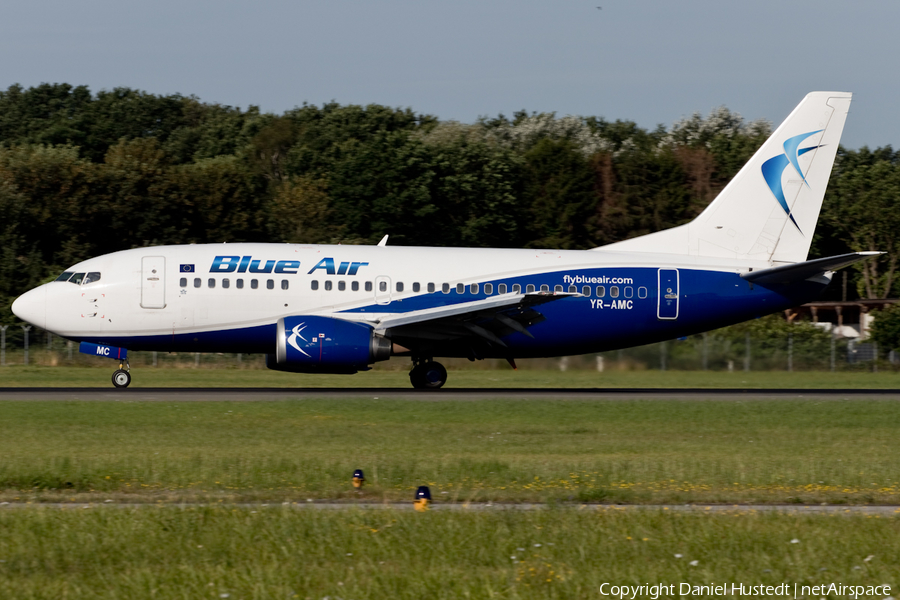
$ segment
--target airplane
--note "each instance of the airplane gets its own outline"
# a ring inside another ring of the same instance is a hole
[[[75,264],[54,280],[17,297],[11,309],[22,320],[80,344],[79,351],[120,361],[111,382],[122,389],[131,383],[127,351],[263,353],[269,369],[301,373],[355,373],[394,356],[411,357],[410,381],[414,388],[435,389],[446,384],[447,371],[434,357],[504,358],[515,368],[515,359],[593,353],[673,339],[745,321],[811,301],[827,287],[835,270],[878,253],[863,252],[806,260],[850,104],[850,92],[810,92],[713,201],[691,223],[588,250],[388,247],[386,235],[377,246],[250,243],[158,246],[119,251]]]

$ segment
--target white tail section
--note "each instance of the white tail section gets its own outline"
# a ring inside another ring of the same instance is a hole
[[[806,260],[851,100],[851,94],[839,92],[814,92],[807,95],[803,100],[706,209],[692,222],[675,228],[604,246],[602,250],[680,254],[707,257],[758,260],[774,264],[802,262]]]

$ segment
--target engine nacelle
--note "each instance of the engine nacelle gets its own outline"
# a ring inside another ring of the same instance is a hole
[[[369,364],[390,358],[392,345],[389,339],[375,333],[371,326],[334,318],[318,316],[297,316],[278,319],[277,326],[276,355],[267,355],[267,367],[275,370],[308,373],[354,373],[360,370],[368,370]]]

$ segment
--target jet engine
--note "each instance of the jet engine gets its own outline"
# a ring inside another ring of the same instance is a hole
[[[369,369],[370,363],[390,359],[392,345],[390,340],[375,333],[371,326],[329,317],[315,316],[296,316],[279,319],[277,325],[276,354],[267,356],[266,364],[269,369],[305,373],[325,373],[346,374]]]

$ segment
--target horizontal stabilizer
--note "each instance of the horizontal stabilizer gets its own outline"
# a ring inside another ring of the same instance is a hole
[[[761,270],[748,272],[741,275],[745,280],[762,285],[771,284],[787,284],[801,281],[839,269],[870,257],[882,254],[881,252],[857,252],[818,259]]]

